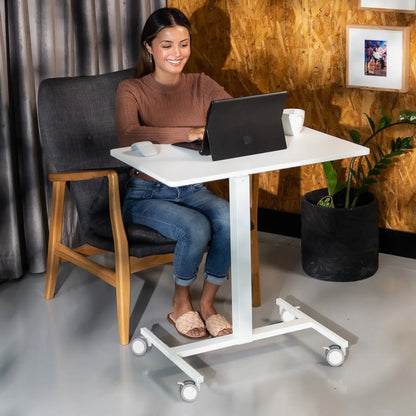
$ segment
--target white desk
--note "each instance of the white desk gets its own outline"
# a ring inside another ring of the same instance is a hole
[[[197,152],[171,145],[157,145],[159,152],[158,156],[146,158],[134,155],[128,147],[110,150],[112,156],[170,186],[174,187],[229,178],[231,231],[232,313],[233,335],[191,342],[177,347],[169,347],[146,328],[141,328],[141,334],[145,338],[132,341],[132,349],[139,355],[146,352],[148,346],[153,345],[159,350],[193,380],[194,384],[186,384],[181,394],[184,400],[191,400],[195,397],[204,379],[202,375],[189,365],[183,358],[189,356],[309,328],[313,328],[336,344],[336,348],[328,350],[327,359],[330,365],[342,365],[349,342],[281,299],[276,300],[283,322],[259,328],[252,329],[250,230],[250,196],[249,175],[252,174],[365,155],[369,153],[370,149],[305,127],[300,136],[287,136],[287,149],[279,151],[213,162],[210,156],[200,156]]]

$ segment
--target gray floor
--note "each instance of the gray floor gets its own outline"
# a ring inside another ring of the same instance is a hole
[[[98,279],[67,264],[61,266],[57,295],[51,302],[43,299],[44,275],[29,275],[19,281],[0,285],[0,416],[149,415],[206,415],[375,416],[414,416],[416,412],[416,301],[416,260],[380,254],[380,269],[372,278],[352,283],[333,283],[311,279],[303,273],[300,264],[300,240],[260,233],[260,247],[262,294],[263,306],[253,309],[254,327],[279,320],[274,298],[281,296],[350,341],[347,359],[342,367],[333,368],[326,363],[322,347],[328,346],[328,341],[312,329],[193,357],[187,359],[206,377],[196,402],[186,403],[179,398],[177,383],[187,378],[153,347],[145,357],[135,357],[128,346],[118,346],[114,290]],[[136,336],[142,326],[153,328],[169,343],[183,342],[164,318],[168,312],[172,293],[171,266],[166,265],[133,277],[132,324]],[[219,293],[218,310],[229,316],[231,311],[230,287],[227,283]]]

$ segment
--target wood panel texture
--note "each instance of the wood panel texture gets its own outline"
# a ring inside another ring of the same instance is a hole
[[[353,128],[366,135],[370,132],[364,113],[377,118],[382,105],[388,114],[396,117],[401,109],[416,111],[416,14],[358,10],[358,1],[351,0],[167,0],[168,6],[180,8],[190,19],[193,29],[192,56],[186,70],[194,72],[206,72],[221,84],[234,96],[239,96],[285,90],[289,91],[287,107],[300,107],[306,110],[305,125],[349,140],[349,130]],[[409,92],[402,93],[346,88],[346,24],[368,24],[410,27],[410,69]],[[371,188],[380,202],[380,226],[398,230],[416,232],[416,152],[401,157],[394,169],[390,170],[383,181]],[[305,192],[325,186],[321,164],[260,175],[260,207],[296,213],[300,212],[301,197]],[[380,141],[384,145],[388,145],[389,140],[388,136]],[[344,169],[349,161],[345,161],[341,164]],[[216,187],[224,190],[224,183]]]

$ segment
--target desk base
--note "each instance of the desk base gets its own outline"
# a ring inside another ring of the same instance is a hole
[[[234,334],[221,337],[197,341],[174,347],[169,347],[147,328],[141,328],[140,332],[142,337],[134,339],[131,344],[133,353],[137,355],[144,355],[147,351],[149,347],[154,346],[161,352],[188,376],[193,382],[187,381],[180,383],[181,387],[181,396],[184,401],[193,401],[196,397],[201,385],[204,381],[203,375],[201,374],[185,361],[184,358],[190,356],[234,346],[249,343],[254,341],[294,332],[306,329],[314,329],[335,344],[326,348],[326,358],[329,365],[334,366],[338,366],[343,365],[349,342],[287,302],[280,298],[275,299],[281,316],[282,322],[275,324],[253,329],[251,335],[247,336],[238,336]]]

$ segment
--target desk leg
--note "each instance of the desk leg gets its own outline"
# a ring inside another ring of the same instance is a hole
[[[232,311],[233,331],[237,344],[240,341],[247,342],[251,339],[252,333],[252,310],[251,287],[251,258],[250,213],[250,184],[249,175],[238,177],[229,178],[230,210],[231,244],[231,273],[232,295]]]

